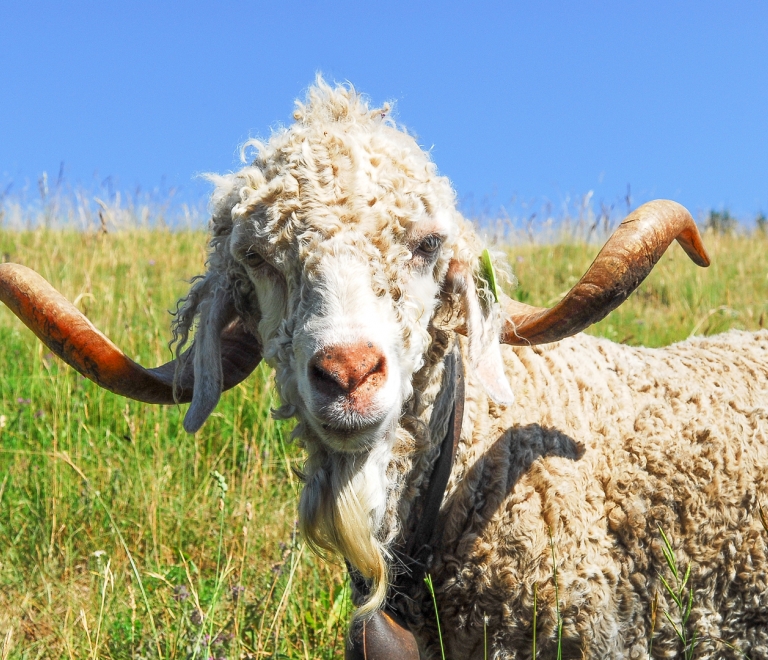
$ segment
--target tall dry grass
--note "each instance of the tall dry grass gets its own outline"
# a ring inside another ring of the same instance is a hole
[[[250,379],[227,393],[204,430],[190,438],[181,429],[181,411],[174,407],[150,407],[105,393],[51,356],[4,307],[0,311],[0,551],[0,633],[11,635],[4,652],[11,658],[52,657],[238,657],[242,654],[315,658],[341,656],[347,604],[342,570],[312,557],[296,534],[297,479],[292,469],[301,465],[300,451],[286,441],[291,425],[271,420],[269,410],[274,404],[269,370],[260,367]],[[205,236],[201,233],[135,230],[109,234],[43,230],[0,233],[0,253],[43,274],[131,356],[148,365],[168,360],[169,308],[187,288],[186,280],[203,269]],[[221,473],[227,484],[225,498],[211,472]]]
[[[260,367],[246,382],[226,393],[210,421],[193,438],[183,433],[179,408],[142,405],[102,391],[56,360],[4,307],[0,312],[0,658],[122,658],[263,657],[342,658],[344,628],[350,611],[343,567],[313,558],[295,532],[298,481],[292,469],[301,467],[302,451],[287,441],[292,424],[271,420],[268,410],[275,405],[269,370]],[[0,230],[0,255],[41,272],[131,356],[148,365],[168,360],[169,310],[188,287],[184,281],[203,270],[205,237],[202,232],[135,229],[111,232],[38,229],[27,231]],[[752,329],[768,324],[768,240],[763,236],[708,235],[705,239],[714,260],[711,269],[699,270],[675,247],[625,305],[590,331],[620,341],[653,346],[733,327]],[[535,304],[552,304],[576,281],[598,249],[594,245],[522,245],[508,248],[511,266],[519,280],[516,297]]]

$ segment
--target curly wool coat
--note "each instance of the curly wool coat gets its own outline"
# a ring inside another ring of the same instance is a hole
[[[556,560],[564,658],[646,658],[653,638],[653,658],[681,657],[683,647],[663,611],[679,623],[679,612],[660,581],[662,575],[675,585],[663,555],[660,526],[671,540],[680,571],[690,563],[693,605],[688,624],[688,637],[697,632],[696,658],[768,658],[768,535],[758,512],[768,490],[768,333],[732,332],[714,338],[690,340],[664,349],[632,348],[581,334],[550,346],[504,349],[506,371],[516,396],[516,405],[504,408],[494,405],[470,376],[462,440],[443,510],[444,532],[430,564],[448,657],[483,657],[502,658],[530,658],[533,639],[534,589],[537,584],[537,658],[555,657],[557,630],[553,552]],[[401,602],[430,657],[440,657],[433,604],[423,589]]]

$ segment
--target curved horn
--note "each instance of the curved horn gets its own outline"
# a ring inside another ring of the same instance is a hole
[[[623,302],[647,276],[669,245],[676,239],[695,264],[706,268],[710,261],[693,218],[683,206],[670,200],[656,200],[645,204],[626,217],[611,236],[586,273],[558,304],[549,309],[531,306],[502,296],[506,318],[500,342],[512,345],[530,345],[554,342],[577,333],[602,319]]]
[[[194,385],[193,369],[195,345],[183,353],[184,367],[178,381],[175,398],[173,383],[177,360],[173,360],[156,368],[146,369],[129,358],[103,334],[72,304],[35,271],[18,264],[0,264],[0,298],[38,337],[55,354],[80,373],[107,390],[142,402],[160,404],[186,403],[192,400]],[[239,318],[227,326],[221,333],[221,355],[224,379],[223,389],[230,389],[245,379],[256,367],[261,359],[261,348],[257,339],[246,330]]]

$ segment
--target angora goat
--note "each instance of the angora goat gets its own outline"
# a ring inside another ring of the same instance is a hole
[[[675,237],[699,266],[709,262],[690,214],[672,202],[650,202],[627,218],[578,285],[552,310],[527,307],[495,291],[478,236],[457,211],[454,191],[414,140],[348,87],[331,88],[320,81],[296,108],[294,124],[258,144],[256,161],[236,173],[216,178],[208,271],[194,282],[174,321],[177,360],[149,371],[132,362],[38,276],[17,265],[0,266],[2,298],[54,350],[78,370],[110,390],[155,404],[191,400],[184,427],[194,433],[214,408],[222,392],[247,376],[263,357],[274,369],[282,405],[275,414],[298,419],[295,435],[307,451],[299,525],[314,548],[340,554],[350,566],[358,609],[350,655],[435,658],[441,654],[434,603],[421,577],[431,575],[447,658],[531,658],[535,636],[538,658],[555,658],[559,638],[564,658],[646,658],[653,638],[653,657],[678,657],[684,649],[664,611],[676,616],[676,608],[659,578],[667,572],[659,526],[668,534],[680,567],[691,564],[692,611],[686,625],[688,638],[697,633],[696,657],[768,658],[767,536],[757,512],[768,480],[768,333],[733,333],[659,349],[632,348],[576,333],[604,316],[631,293]],[[446,487],[427,497],[440,455],[449,456],[451,418],[460,429]],[[362,649],[358,631],[383,620],[405,640]],[[407,550],[417,527],[426,518],[425,544]],[[433,520],[427,512],[434,496],[441,505]],[[194,325],[197,329],[190,349],[183,351]]]

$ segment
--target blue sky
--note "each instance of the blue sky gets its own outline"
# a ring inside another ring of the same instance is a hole
[[[768,210],[768,2],[577,2],[495,3],[391,1],[387,2],[47,2],[29,1],[0,4],[0,191],[34,189],[43,170],[55,178],[63,161],[66,181],[88,187],[108,177],[123,190],[178,187],[189,199],[206,193],[197,173],[236,169],[238,146],[250,136],[268,136],[271,126],[290,121],[292,105],[321,70],[328,80],[350,81],[376,103],[394,99],[397,116],[432,152],[440,171],[451,178],[465,209],[475,213],[550,199],[555,205],[593,190],[595,203],[620,204],[629,183],[636,203],[657,197],[676,198],[696,213],[723,207],[747,219]]]

